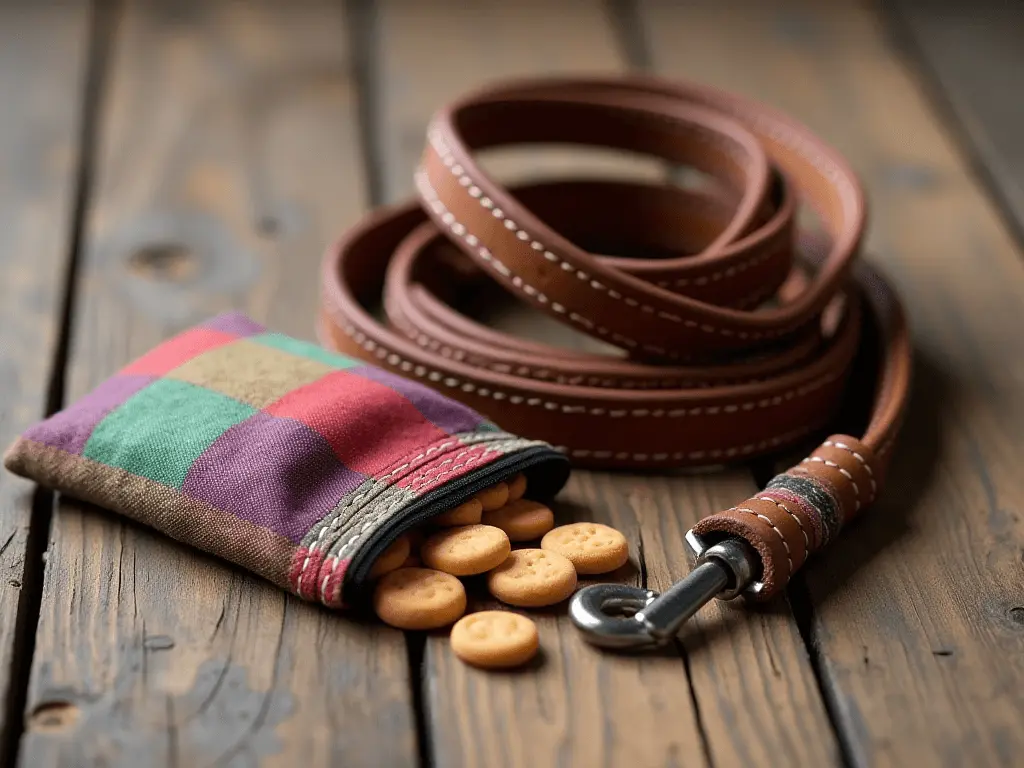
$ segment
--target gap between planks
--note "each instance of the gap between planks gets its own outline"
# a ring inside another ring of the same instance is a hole
[[[56,325],[53,349],[49,356],[44,409],[37,417],[49,416],[61,408],[64,402],[65,370],[67,361],[83,222],[90,188],[96,120],[101,99],[106,46],[109,40],[111,18],[105,3],[84,4],[63,10],[71,17],[63,22],[72,25],[82,24],[83,72],[80,82],[74,81],[80,88],[74,103],[76,130],[71,151],[76,161],[70,171],[71,202],[63,270],[55,273],[54,278],[59,287],[55,312]],[[31,512],[24,554],[24,571],[16,617],[14,642],[7,692],[0,691],[6,699],[6,720],[0,723],[0,765],[13,765],[17,762],[27,718],[28,689],[41,603],[45,561],[56,494],[37,486],[32,493]],[[43,356],[48,351],[41,347],[37,352]]]

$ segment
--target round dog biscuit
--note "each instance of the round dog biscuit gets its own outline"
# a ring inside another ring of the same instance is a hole
[[[448,511],[442,513],[432,518],[431,522],[437,526],[446,527],[476,524],[481,522],[482,504],[478,498],[472,498],[464,503]]]
[[[457,576],[468,576],[485,572],[501,564],[507,557],[511,549],[508,537],[501,529],[487,525],[478,524],[445,529],[431,536],[421,546],[420,557],[427,566]]]
[[[524,473],[520,473],[508,481],[509,492],[508,502],[513,502],[523,497],[527,488],[527,479]]]
[[[573,564],[578,574],[585,575],[603,574],[617,569],[628,560],[628,543],[622,533],[611,527],[597,523],[575,523],[555,528],[545,534],[541,542],[541,548],[557,552],[568,558]]]
[[[572,562],[558,552],[539,549],[523,549],[512,551],[506,560],[487,575],[488,589],[494,597],[508,604],[521,607],[537,607],[553,605],[571,596],[577,584],[577,574]]]
[[[497,509],[503,506],[507,503],[509,495],[509,487],[505,482],[500,482],[495,485],[476,494],[476,498],[481,502],[484,513],[485,512]]]
[[[510,612],[493,610],[473,613],[463,617],[452,628],[450,641],[453,652],[466,663],[483,668],[507,668],[522,665],[534,657],[539,647],[539,639],[536,624],[527,617]]]
[[[389,546],[384,551],[376,560],[372,566],[369,574],[370,578],[376,578],[401,567],[410,555],[411,545],[408,536],[402,535]]]
[[[462,616],[466,607],[466,594],[462,583],[452,575],[434,570],[416,567],[399,569],[384,575],[378,583],[373,596],[374,611],[386,623],[397,628],[411,630],[426,630],[446,626]]]
[[[497,510],[484,513],[482,523],[503,529],[512,542],[527,541],[540,538],[554,527],[554,516],[550,509],[536,501],[521,499],[509,503]]]

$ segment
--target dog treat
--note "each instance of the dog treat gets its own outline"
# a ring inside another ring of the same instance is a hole
[[[458,576],[466,576],[483,573],[501,564],[508,556],[511,548],[508,536],[499,528],[488,525],[476,524],[443,530],[429,537],[420,548],[420,555],[426,566]]]
[[[528,541],[540,538],[554,527],[554,516],[550,509],[536,501],[521,499],[509,503],[497,510],[484,513],[482,523],[503,529],[512,542]]]
[[[430,520],[433,524],[444,527],[468,525],[480,523],[483,506],[479,498],[474,497],[455,508],[438,515]]]
[[[622,533],[611,527],[597,523],[575,523],[555,528],[545,534],[541,542],[541,548],[557,552],[568,558],[573,564],[578,574],[585,575],[603,574],[617,569],[628,560],[628,544]]]
[[[450,637],[451,647],[455,654],[466,663],[485,668],[505,668],[519,666],[530,660],[538,652],[539,640],[536,624],[528,617],[505,611],[483,611],[466,615],[453,626]]]
[[[499,483],[476,494],[476,498],[480,501],[484,512],[495,510],[503,506],[507,503],[509,496],[509,486],[503,482]]]
[[[462,616],[466,607],[466,594],[462,583],[452,575],[435,570],[420,568],[400,568],[384,575],[377,584],[373,599],[374,610],[382,621],[396,628],[411,630],[426,630],[446,626]]]
[[[509,493],[508,502],[512,502],[522,498],[527,488],[527,480],[525,474],[520,473],[508,481]]]
[[[538,607],[552,605],[568,598],[574,592],[577,582],[577,573],[571,561],[557,552],[538,549],[513,550],[503,563],[489,573],[487,579],[488,588],[493,596],[508,604],[521,607]]]
[[[391,544],[376,560],[370,570],[370,578],[376,578],[401,567],[410,556],[411,544],[408,536],[402,535]]]

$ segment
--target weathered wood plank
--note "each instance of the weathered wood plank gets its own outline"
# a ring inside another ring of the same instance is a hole
[[[1020,74],[1024,69],[1024,8],[1020,4],[986,0],[962,5],[939,0],[888,0],[887,5],[904,41],[910,43],[911,63],[931,86],[928,90],[950,107],[963,136],[1016,224],[1018,237],[1024,236],[1024,145],[1019,138],[1024,132],[1024,99],[1020,98]]]
[[[218,310],[238,307],[279,330],[312,339],[319,258],[326,243],[360,214],[366,201],[357,135],[357,116],[342,4],[330,1],[213,3],[191,2],[126,2],[117,21],[101,121],[93,200],[88,214],[71,358],[69,398],[78,397],[133,357],[176,332]],[[362,626],[288,597],[271,585],[106,513],[63,500],[55,518],[30,690],[31,715],[23,751],[25,765],[406,765],[415,763],[415,724],[403,639],[375,625]]]
[[[0,127],[0,451],[4,450],[22,429],[45,414],[60,325],[63,285],[72,250],[72,227],[81,125],[81,107],[89,34],[89,21],[86,2],[52,6],[0,5],[0,101],[4,106]],[[25,685],[21,670],[30,660],[16,657],[16,636],[23,623],[30,634],[36,617],[26,596],[38,586],[24,582],[34,574],[26,571],[26,556],[33,500],[33,486],[0,469],[0,764],[14,757],[4,753],[15,746],[21,726],[21,711],[8,711],[9,705],[19,706],[23,693],[9,688]]]
[[[855,765],[1007,765],[1019,762],[1024,743],[1024,520],[1014,502],[1024,494],[1018,459],[1024,449],[1024,410],[1020,394],[1024,348],[1016,324],[1024,291],[1020,253],[925,98],[890,45],[879,18],[861,6],[794,0],[751,3],[724,24],[720,4],[709,1],[678,6],[650,1],[642,7],[655,68],[666,74],[696,77],[765,100],[801,118],[840,149],[865,178],[873,213],[867,251],[895,280],[908,306],[918,356],[912,409],[883,500],[806,572],[815,615],[812,630],[831,704],[850,758]]]
[[[433,758],[436,765],[703,765],[712,756],[718,764],[779,764],[826,765],[836,762],[837,750],[801,639],[784,601],[752,617],[713,606],[687,634],[687,661],[675,653],[638,657],[603,654],[586,645],[559,609],[537,615],[545,657],[537,667],[515,675],[482,674],[453,659],[445,636],[430,637],[425,651],[425,705]],[[501,77],[592,71],[608,73],[625,67],[603,2],[479,4],[393,2],[381,4],[378,35],[379,124],[384,132],[385,188],[392,196],[408,194],[429,117],[439,105],[467,89]],[[738,470],[719,475],[675,478],[576,471],[557,508],[562,519],[593,519],[619,527],[630,539],[634,563],[642,556],[642,570],[650,586],[661,590],[688,571],[681,534],[701,516],[747,497],[753,488],[749,472]],[[504,179],[551,172],[608,172],[636,166],[619,159],[563,150],[539,153],[531,146],[529,154],[503,153],[488,166]],[[552,341],[551,324],[513,317],[518,331],[537,333]],[[574,344],[572,333],[556,337]]]

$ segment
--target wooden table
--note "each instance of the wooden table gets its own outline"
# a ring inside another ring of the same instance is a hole
[[[507,75],[643,69],[719,84],[793,112],[846,154],[863,177],[873,206],[867,256],[895,279],[908,305],[917,351],[914,399],[885,498],[776,602],[754,612],[716,604],[703,611],[670,653],[641,657],[604,655],[584,645],[562,615],[540,614],[544,662],[526,674],[483,674],[454,661],[444,637],[409,635],[332,614],[154,533],[0,473],[0,765],[371,766],[980,766],[1024,763],[1024,345],[1022,337],[1024,198],[1024,22],[1011,3],[897,2],[894,7],[795,0],[751,2],[401,2],[228,2],[128,0],[111,6],[68,0],[0,5],[0,443],[77,396],[162,339],[221,309],[239,308],[282,331],[312,339],[318,262],[325,245],[372,205],[407,197],[428,117],[439,104],[477,83]],[[641,582],[660,590],[687,571],[681,534],[699,517],[745,498],[769,468],[679,477],[576,472],[558,510],[608,522],[629,533]],[[556,153],[494,161],[507,176],[553,167],[600,171],[621,161]]]

